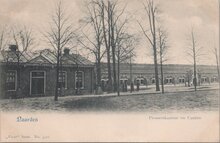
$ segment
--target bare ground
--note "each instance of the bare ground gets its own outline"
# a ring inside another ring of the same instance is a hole
[[[196,92],[192,91],[187,91],[169,92],[164,94],[158,93],[148,93],[136,94],[128,95],[124,94],[121,96],[114,96],[116,95],[108,96],[87,96],[89,97],[72,96],[60,97],[59,101],[55,102],[52,97],[42,97],[18,99],[5,99],[0,101],[0,105],[1,111],[7,112],[10,111],[22,111],[33,112],[37,111],[66,112],[76,112],[81,111],[86,112],[91,111],[100,112],[116,112],[120,111],[125,112],[146,112],[181,111],[217,111],[219,108],[219,90],[215,89],[209,89],[207,90],[200,90]]]

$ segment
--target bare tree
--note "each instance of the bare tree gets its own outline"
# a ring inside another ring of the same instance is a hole
[[[218,50],[216,46],[214,46],[213,51],[214,57],[215,55],[216,64],[216,68],[218,75],[218,81],[220,84],[220,75],[219,62],[219,54]]]
[[[1,32],[0,30],[0,50],[2,50],[3,49],[5,44],[4,43],[5,33],[4,28]]]
[[[114,22],[115,16],[115,8],[117,4],[117,2],[115,1],[108,1],[108,5],[107,9],[108,15],[108,27],[109,40],[112,53],[111,54],[112,59],[113,75],[113,91],[115,92],[117,88],[116,75],[116,68],[115,49],[116,45],[115,47],[115,27],[114,23],[116,22]]]
[[[213,54],[211,55],[215,57],[216,67],[217,72],[218,76],[219,87],[220,85],[220,69],[219,62],[220,58],[219,60],[219,54],[220,54],[219,50],[216,46],[215,35],[213,37],[214,40],[213,41],[214,45],[213,43],[213,49],[212,47],[211,51]]]
[[[101,10],[101,17],[103,36],[103,40],[106,48],[107,58],[108,78],[108,91],[112,91],[112,84],[111,57],[113,62],[112,64],[113,66],[113,82],[114,92],[117,88],[119,91],[119,83],[117,83],[116,64],[116,56],[119,57],[118,60],[118,69],[120,65],[121,60],[124,60],[125,57],[129,55],[129,54],[125,52],[127,50],[121,50],[125,47],[121,48],[120,48],[122,44],[120,43],[125,43],[121,41],[127,38],[122,34],[124,33],[123,28],[124,30],[128,21],[127,18],[122,19],[121,17],[124,12],[126,5],[121,11],[116,8],[118,5],[117,1],[107,1],[106,3],[103,1],[96,1],[96,2]],[[118,73],[118,77],[119,75],[121,73]],[[120,71],[119,69],[117,70]]]
[[[155,74],[156,86],[156,91],[160,91],[159,82],[158,71],[157,54],[157,43],[156,39],[157,37],[157,33],[156,28],[157,30],[156,20],[158,17],[158,6],[154,4],[154,1],[152,0],[147,0],[146,3],[148,4],[143,3],[145,11],[146,11],[147,17],[149,24],[149,30],[145,30],[141,23],[139,21],[138,23],[144,35],[145,36],[152,47],[153,51],[154,65]]]
[[[103,30],[104,43],[106,48],[107,59],[108,77],[108,90],[111,91],[112,91],[112,84],[113,86],[114,91],[116,91],[117,87],[116,60],[115,58],[116,54],[116,45],[117,37],[116,26],[120,32],[120,30],[121,30],[127,22],[126,17],[123,21],[122,19],[126,5],[121,9],[118,7],[120,7],[118,2],[116,1],[111,1],[109,0],[105,2],[103,0],[99,3],[101,10],[102,28]],[[113,71],[111,68],[111,58],[112,60]],[[113,73],[113,82],[112,79],[112,71]]]
[[[70,21],[70,18],[65,11],[66,8],[64,7],[62,2],[60,1],[56,4],[56,8],[53,15],[51,17],[50,31],[46,32],[44,35],[48,42],[54,49],[56,57],[56,80],[55,95],[54,100],[57,101],[58,99],[58,84],[59,74],[61,66],[61,62],[62,52],[63,48],[69,44],[70,44],[72,39],[76,36],[73,35],[75,35],[72,29],[72,25],[73,26]]]
[[[129,70],[130,74],[129,72],[130,76],[130,92],[132,93],[134,89],[133,76],[133,74],[132,67],[133,69],[132,64],[133,58],[136,57],[135,50],[135,48],[134,47],[138,45],[139,43],[139,37],[133,36],[135,37],[130,39],[130,41],[128,38],[128,47],[130,47],[130,49],[134,48],[134,49],[130,51],[131,52],[127,54],[129,54],[129,62],[128,60],[129,66]]]
[[[204,47],[200,47],[199,49],[198,42],[196,39],[194,29],[192,28],[190,33],[189,40],[189,45],[190,43],[188,50],[187,54],[188,54],[191,59],[191,60],[193,64],[193,78],[194,90],[197,91],[197,81],[198,83],[197,74],[197,66],[198,58],[203,55],[201,52],[203,48]]]
[[[14,50],[16,56],[17,62],[17,80],[18,82],[17,87],[18,95],[21,90],[20,80],[20,71],[21,67],[20,65],[22,58],[24,55],[24,53],[28,51],[34,44],[34,40],[33,36],[32,31],[31,29],[26,27],[26,26],[19,27],[14,26],[16,27],[12,28],[12,41],[10,41],[16,45],[16,46]]]
[[[96,3],[98,3],[98,1],[94,0],[86,4],[87,11],[86,16],[83,20],[81,20],[85,26],[82,26],[82,28],[80,32],[81,34],[77,39],[80,45],[81,45],[86,49],[93,53],[94,57],[95,57],[96,73],[96,90],[97,88],[98,90],[101,85],[101,60],[102,60],[105,53],[106,53],[106,49],[103,46],[103,31],[102,27],[101,10],[100,6]],[[89,32],[93,34],[84,33],[84,29],[87,28],[86,31],[92,30]]]
[[[116,47],[116,42],[119,37],[119,34],[127,22],[127,18],[123,19],[121,17],[124,13],[125,8],[126,6],[121,9],[119,9],[119,5],[117,1],[103,1],[95,0],[91,2],[90,1],[91,7],[87,6],[88,13],[87,16],[86,25],[88,24],[92,25],[95,37],[96,38],[92,38],[83,32],[82,31],[82,36],[84,40],[79,40],[79,43],[94,53],[95,57],[96,57],[97,65],[101,65],[99,64],[105,53],[106,53],[107,57],[108,80],[108,86],[107,88],[109,92],[112,92],[112,86],[115,92],[117,88],[116,59],[116,51],[115,53]],[[100,84],[101,78],[101,73],[99,66],[97,66],[97,77],[99,82],[96,82]],[[86,42],[93,46],[88,46],[88,44],[85,44],[85,40]],[[102,49],[102,46],[104,46],[105,50]],[[112,71],[113,73],[113,79],[112,76]],[[112,65],[111,62],[111,58],[112,60]],[[116,30],[117,27],[117,32]],[[113,71],[112,69],[113,66]]]
[[[161,29],[161,28],[158,29],[159,43],[158,41],[159,45],[158,43],[159,47],[159,56],[160,60],[159,58],[160,63],[161,77],[161,86],[162,92],[164,95],[164,79],[163,66],[164,62],[168,59],[165,58],[168,48],[167,43],[167,35],[166,31]]]
[[[8,28],[9,27],[4,26],[0,31],[0,51],[5,49],[9,43],[10,39],[9,40],[10,32]]]
[[[99,5],[101,9],[101,16],[102,24],[103,34],[105,46],[106,47],[107,59],[108,76],[108,88],[107,86],[108,91],[112,91],[112,79],[111,62],[111,55],[110,51],[111,52],[110,45],[111,41],[110,43],[110,28],[107,27],[110,27],[110,22],[108,18],[106,22],[106,14],[107,16],[108,17],[109,15],[109,10],[107,10],[107,14],[106,13],[106,7],[110,7],[106,5],[103,0],[101,1],[100,1]],[[108,4],[109,6],[109,1]]]
[[[219,85],[219,90],[220,88],[220,74],[217,75],[219,75],[218,79]],[[220,46],[219,44],[218,53],[219,51],[218,57],[220,56]],[[219,7],[220,10],[220,1],[218,1]],[[218,58],[218,61],[220,62],[220,58]],[[218,69],[219,71],[219,68]]]
[[[123,24],[118,24],[122,21],[122,17],[126,8],[127,5],[126,5],[120,10],[118,7],[118,1],[108,1],[108,14],[109,12],[108,18],[110,23],[109,27],[111,45],[112,55],[113,74],[113,82],[114,92],[116,91],[118,86],[117,87],[116,66],[116,56],[115,58],[116,52],[115,53],[116,48],[116,44],[118,36],[118,32],[120,33],[122,28],[124,27],[127,22],[127,19],[125,18],[122,23]],[[117,27],[119,31],[116,31],[116,29]]]
[[[136,35],[131,35],[127,33],[123,32],[120,32],[116,30],[116,31],[120,33],[117,34],[119,35],[116,42],[116,49],[117,69],[118,73],[117,74],[118,78],[117,76],[117,87],[118,85],[117,92],[118,97],[120,94],[120,86],[121,88],[120,81],[120,64],[123,63],[127,62],[129,60],[134,56],[134,52],[135,46],[138,42],[136,41],[138,41],[137,37],[134,36]]]

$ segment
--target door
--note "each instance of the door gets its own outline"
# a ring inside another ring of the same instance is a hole
[[[42,71],[38,71],[34,72],[31,72],[31,94],[34,95],[43,95],[45,92],[45,73]]]

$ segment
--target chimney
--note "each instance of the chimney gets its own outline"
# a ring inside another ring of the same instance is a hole
[[[14,52],[18,49],[17,45],[9,45],[9,49]]]
[[[69,50],[69,48],[65,48],[64,51],[64,55],[69,55],[70,48]]]

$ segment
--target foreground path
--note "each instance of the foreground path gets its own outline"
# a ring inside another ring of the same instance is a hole
[[[192,111],[190,110],[197,111],[197,110],[204,111],[214,111],[218,110],[219,104],[219,91],[217,86],[203,86],[205,87],[200,87],[196,93],[193,90],[193,88],[185,87],[172,87],[166,88],[166,93],[162,94],[159,92],[155,92],[154,89],[150,89],[132,93],[128,92],[121,93],[121,96],[117,96],[116,94],[90,95],[76,96],[70,96],[60,97],[58,102],[53,101],[53,97],[42,97],[19,99],[5,99],[0,101],[0,105],[1,111],[25,111],[29,112],[38,111],[44,111],[61,112],[65,111],[69,112],[86,111],[90,111],[113,112],[117,111],[130,112],[142,112],[149,111],[147,112],[170,111]]]

